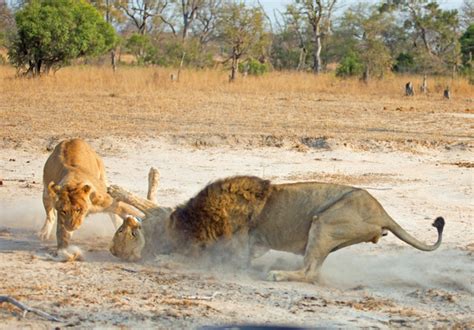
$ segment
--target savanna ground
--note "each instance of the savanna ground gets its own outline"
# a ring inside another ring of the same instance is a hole
[[[114,75],[107,69],[78,67],[61,70],[54,76],[31,80],[14,78],[14,70],[0,67],[0,295],[8,295],[60,318],[62,322],[52,323],[30,313],[23,317],[20,310],[6,303],[0,304],[0,327],[51,327],[55,326],[193,328],[208,325],[243,324],[289,325],[312,327],[357,327],[474,328],[474,305],[473,296],[474,251],[473,204],[474,90],[466,81],[443,78],[430,78],[428,95],[403,96],[403,86],[409,79],[419,86],[420,77],[391,77],[365,85],[356,80],[339,80],[328,75],[317,77],[307,74],[275,73],[259,78],[246,78],[234,84],[226,83],[226,73],[215,71],[184,71],[179,83],[169,81],[170,70],[123,68]],[[184,201],[213,179],[236,174],[253,174],[281,182],[312,180],[349,184],[367,188],[399,223],[416,237],[431,243],[437,235],[430,224],[438,214],[446,218],[444,242],[440,249],[431,253],[416,251],[389,234],[377,244],[361,244],[333,253],[323,267],[323,284],[265,282],[265,271],[274,268],[293,268],[301,264],[301,257],[274,251],[255,261],[252,269],[243,270],[227,265],[211,265],[209,260],[188,260],[179,256],[160,256],[156,260],[142,263],[125,263],[114,258],[107,250],[114,229],[105,215],[91,216],[74,237],[74,241],[86,251],[86,261],[74,263],[57,263],[47,260],[46,253],[54,251],[55,241],[41,242],[34,236],[44,220],[41,199],[43,164],[57,142],[67,137],[81,137],[90,142],[104,159],[110,180],[144,196],[148,167],[155,166],[162,172],[158,198],[160,204],[172,206]],[[446,84],[451,86],[453,97],[449,102],[441,97]]]

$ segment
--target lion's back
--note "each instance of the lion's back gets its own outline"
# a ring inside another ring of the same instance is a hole
[[[68,172],[77,170],[87,176],[90,176],[96,179],[103,178],[105,179],[105,169],[101,159],[88,143],[81,139],[71,139],[69,140],[65,140],[59,143],[48,158],[45,164],[43,174],[43,179],[46,185],[51,181],[59,182]]]
[[[310,228],[314,217],[324,212],[346,197],[355,192],[365,192],[361,199],[372,198],[365,190],[350,186],[344,185],[321,182],[296,182],[294,183],[278,184],[274,185],[273,191],[260,215],[253,234],[256,238],[257,243],[274,249],[301,254],[304,252]],[[358,203],[354,203],[349,206],[355,208],[359,207]],[[355,212],[356,209],[347,208],[348,212]]]

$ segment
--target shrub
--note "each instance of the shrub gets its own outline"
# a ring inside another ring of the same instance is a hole
[[[36,75],[49,72],[51,68],[56,69],[68,64],[71,60],[83,56],[98,56],[109,50],[115,45],[117,38],[114,30],[110,24],[106,23],[98,11],[84,0],[31,0],[19,11],[15,15],[17,31],[14,36],[8,52],[9,58],[12,64],[25,73]]]
[[[393,70],[400,73],[413,72],[415,71],[416,65],[415,60],[412,54],[401,52],[398,56],[395,61],[395,66],[394,64]]]
[[[242,63],[239,63],[239,72],[244,73],[242,72],[246,72],[250,75],[258,75],[256,76],[262,75],[268,72],[269,70],[269,65],[266,63],[262,63],[259,61],[255,59],[250,59]]]
[[[344,77],[357,76],[362,74],[364,67],[359,57],[356,53],[350,51],[343,57],[336,70],[336,76],[340,77]]]

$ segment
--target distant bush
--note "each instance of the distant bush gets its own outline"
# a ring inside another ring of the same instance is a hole
[[[410,72],[411,72],[415,71],[416,67],[416,65],[414,57],[412,54],[401,52],[398,56],[395,61],[395,64],[393,68],[393,71],[401,73]]]
[[[251,75],[255,75],[257,76],[262,75],[268,72],[269,70],[269,65],[266,63],[262,63],[259,61],[255,59],[250,59],[242,63],[239,63],[239,71],[240,73],[247,72],[247,74]]]
[[[360,59],[356,53],[350,51],[344,56],[336,69],[336,76],[340,77],[344,77],[357,76],[362,74],[364,67]]]
[[[135,56],[138,62],[137,64],[142,65],[147,64],[152,62],[155,52],[155,50],[151,42],[150,37],[146,35],[137,34],[133,34],[125,41],[125,47],[129,52]]]
[[[472,68],[472,57],[474,53],[474,24],[471,24],[465,32],[460,39],[461,47],[461,53],[462,57],[463,65],[467,67]]]
[[[8,52],[11,63],[21,71],[34,75],[38,75],[49,72],[51,68],[56,69],[68,64],[71,60],[84,56],[95,56],[103,54],[115,45],[117,38],[113,27],[107,23],[95,8],[84,0],[31,0],[21,9],[15,15],[17,31],[14,36]]]

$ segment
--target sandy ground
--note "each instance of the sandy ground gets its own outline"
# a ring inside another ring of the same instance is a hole
[[[187,260],[179,256],[163,256],[147,263],[125,263],[113,257],[107,249],[114,230],[109,218],[103,215],[90,216],[74,236],[73,241],[85,250],[86,261],[74,263],[58,263],[47,260],[45,254],[54,250],[55,242],[40,242],[35,235],[44,220],[41,198],[41,174],[51,140],[18,144],[4,143],[0,155],[0,295],[9,295],[25,303],[61,318],[63,323],[51,323],[29,312],[24,318],[18,308],[0,303],[0,328],[50,328],[58,326],[109,327],[197,328],[205,325],[254,324],[347,328],[359,327],[474,328],[474,258],[473,152],[463,144],[450,144],[449,148],[418,148],[416,152],[388,151],[383,145],[368,151],[353,150],[338,143],[304,148],[252,146],[199,146],[165,138],[132,139],[104,137],[89,140],[104,158],[110,181],[142,195],[146,192],[148,167],[156,166],[162,175],[157,199],[161,205],[174,206],[190,197],[211,180],[228,175],[253,174],[279,182],[314,180],[349,184],[367,188],[403,227],[420,239],[432,243],[437,235],[430,222],[440,214],[447,220],[443,245],[435,252],[425,253],[413,249],[390,234],[377,244],[361,244],[333,253],[323,267],[323,284],[277,283],[264,281],[266,271],[273,268],[293,268],[301,264],[301,257],[273,251],[255,261],[252,269],[240,270],[224,265],[211,265],[207,260]]]

